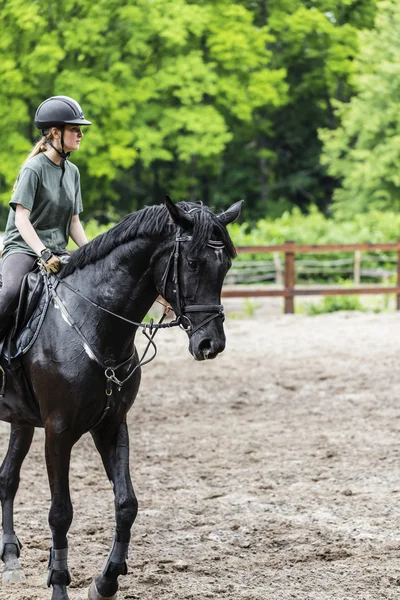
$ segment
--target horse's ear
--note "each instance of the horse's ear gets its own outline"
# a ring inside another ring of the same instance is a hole
[[[192,217],[176,204],[174,203],[168,195],[166,194],[165,205],[174,223],[179,226],[183,229],[187,229],[191,226],[193,222]]]
[[[242,203],[243,205],[244,200],[240,200],[231,206],[231,207],[221,214],[218,217],[222,224],[226,226],[227,224],[231,223],[236,220],[239,216],[241,211]]]

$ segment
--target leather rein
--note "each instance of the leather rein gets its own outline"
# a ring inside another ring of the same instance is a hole
[[[180,286],[179,263],[181,244],[191,240],[192,236],[181,236],[181,230],[178,228],[173,248],[168,260],[166,269],[161,280],[161,296],[165,297],[167,282],[172,268],[173,292],[175,296],[176,306],[176,319],[168,323],[162,323],[172,307],[164,305],[166,310],[158,323],[154,323],[153,319],[148,323],[134,321],[115,313],[95,302],[69,284],[64,280],[53,274],[50,276],[56,280],[55,286],[46,269],[40,268],[50,294],[65,319],[82,340],[85,349],[90,357],[103,369],[106,380],[106,394],[109,398],[112,394],[112,387],[115,383],[119,392],[122,387],[132,376],[138,368],[147,364],[153,360],[157,353],[157,347],[154,341],[154,337],[159,329],[180,326],[190,337],[203,326],[216,318],[224,318],[223,305],[187,305],[182,302],[182,295]],[[112,316],[130,324],[141,328],[148,342],[138,363],[129,373],[125,379],[121,380],[116,376],[116,371],[134,359],[136,351],[124,361],[111,367],[98,357],[86,338],[74,321],[65,304],[56,291],[58,284],[63,285],[71,291],[98,309]],[[205,318],[195,328],[186,313],[195,313],[197,312],[211,313],[211,315]],[[224,249],[223,241],[209,240],[207,246],[217,249]],[[153,350],[153,356],[144,360],[151,346]],[[100,420],[102,420],[110,406],[109,401]]]

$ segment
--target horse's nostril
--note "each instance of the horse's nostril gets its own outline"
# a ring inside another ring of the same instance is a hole
[[[203,339],[202,339],[199,345],[199,350],[204,354],[209,354],[212,350],[212,342],[209,338],[205,338]]]
[[[225,345],[223,340],[216,339],[204,337],[199,343],[195,352],[197,360],[204,360],[211,359],[215,358],[218,354],[224,350]]]

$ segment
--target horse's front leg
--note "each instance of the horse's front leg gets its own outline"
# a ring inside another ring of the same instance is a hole
[[[5,564],[2,578],[3,584],[20,582],[25,579],[24,575],[19,563],[19,558],[21,545],[14,531],[14,520],[13,515],[14,499],[19,485],[21,465],[31,445],[35,428],[28,426],[24,426],[11,425],[11,431],[8,450],[0,469],[0,496],[2,507],[2,522],[3,534],[0,549],[0,557]]]
[[[115,499],[116,528],[113,545],[102,572],[93,582],[89,590],[89,600],[111,600],[117,598],[118,582],[118,577],[127,573],[126,561],[130,539],[130,531],[137,514],[138,505],[132,485],[129,469],[129,439],[127,425],[124,421],[112,432],[105,428],[92,432],[93,438],[102,458],[108,477],[113,484]]]
[[[45,429],[46,435],[46,441],[45,445],[47,469],[51,493],[51,506],[49,514],[49,523],[52,534],[52,547],[50,551],[50,556],[47,586],[53,586],[52,600],[68,600],[67,588],[71,580],[67,562],[68,547],[67,534],[73,518],[73,512],[69,487],[69,474],[71,451],[73,445],[76,441],[68,428],[63,426],[55,419],[50,423],[46,423]]]

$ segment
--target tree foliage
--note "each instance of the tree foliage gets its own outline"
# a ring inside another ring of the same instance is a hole
[[[247,223],[234,223],[229,226],[229,230],[236,246],[256,246],[282,244],[289,239],[301,244],[333,244],[360,243],[368,242],[373,243],[397,242],[399,238],[400,222],[400,214],[392,211],[381,212],[372,210],[368,213],[360,213],[346,220],[333,217],[326,217],[315,206],[311,206],[308,214],[304,214],[296,207],[275,219],[267,218],[258,220],[255,224]]]
[[[175,199],[201,200],[217,206],[226,206],[234,199],[245,197],[248,215],[279,214],[294,203],[303,208],[312,201],[324,208],[330,197],[334,183],[318,162],[321,147],[316,130],[334,124],[333,99],[348,100],[352,92],[353,60],[357,52],[357,29],[371,26],[376,0],[275,0],[267,1],[199,0],[75,0],[36,2],[29,0],[0,0],[0,198],[6,205],[17,172],[35,138],[33,119],[36,107],[50,95],[65,94],[76,98],[94,125],[86,132],[81,151],[73,156],[81,171],[86,214],[108,220],[150,202],[161,202],[166,191]]]
[[[400,5],[396,2],[381,2],[379,6],[375,30],[361,33],[361,47],[356,66],[358,71],[355,80],[357,92],[348,104],[337,104],[337,114],[341,124],[337,129],[320,131],[321,138],[324,142],[323,164],[328,165],[329,174],[341,181],[342,185],[335,192],[334,211],[343,218],[349,215],[374,209],[379,210],[400,209],[400,177],[399,173],[400,155],[400,66],[399,62],[400,40]]]
[[[278,158],[276,173],[276,184],[283,196],[289,198],[302,208],[313,202],[326,212],[336,182],[326,174],[319,161],[321,146],[318,136],[318,128],[335,126],[334,100],[348,101],[353,92],[352,81],[354,70],[354,60],[358,51],[358,28],[371,26],[375,0],[367,0],[361,3],[354,0],[329,2],[318,0],[306,2],[276,2],[276,8],[271,9],[269,21],[273,32],[279,42],[277,64],[287,64],[290,102],[277,115],[274,140]]]

